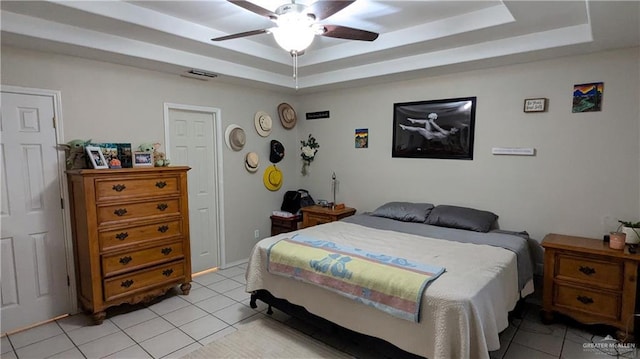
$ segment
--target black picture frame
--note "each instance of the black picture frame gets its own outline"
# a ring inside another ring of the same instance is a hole
[[[399,103],[394,104],[393,132],[392,145],[392,157],[398,158],[424,158],[473,160],[475,119],[476,105],[476,97],[458,98]]]

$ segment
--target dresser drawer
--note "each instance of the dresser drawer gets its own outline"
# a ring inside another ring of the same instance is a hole
[[[96,197],[96,202],[100,202],[110,200],[119,200],[133,198],[144,198],[179,194],[179,179],[176,177],[155,177],[151,178],[125,179],[105,179],[107,180],[95,179],[95,185],[96,189],[95,193]]]
[[[611,261],[601,261],[594,259],[563,254],[558,254],[556,262],[557,268],[555,272],[557,277],[555,278],[583,283],[601,288],[618,289],[622,288],[623,272],[623,267],[622,263]]]
[[[97,210],[98,224],[100,225],[112,222],[116,222],[126,220],[163,215],[179,214],[180,210],[180,203],[179,199],[161,199],[153,201],[130,203],[126,203],[104,206],[99,206]]]
[[[104,251],[116,249],[138,243],[146,241],[158,240],[182,235],[182,220],[177,220],[163,221],[145,225],[123,227],[113,230],[103,231],[99,232],[100,251]]]
[[[173,281],[178,281],[184,277],[184,260],[180,260],[172,263],[157,266],[147,269],[119,276],[104,280],[104,299],[107,300],[117,299],[119,297],[124,296],[132,292],[152,287],[161,284]]]
[[[129,252],[103,256],[102,262],[103,274],[106,277],[122,273],[134,269],[146,266],[151,264],[169,261],[184,257],[182,242],[174,242],[153,247]]]
[[[554,305],[572,310],[582,311],[592,316],[598,316],[613,320],[619,319],[621,300],[621,296],[611,293],[606,293],[588,290],[590,289],[561,285],[556,285],[555,290]]]

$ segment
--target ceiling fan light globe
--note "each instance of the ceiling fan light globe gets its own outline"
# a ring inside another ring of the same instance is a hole
[[[312,42],[315,35],[315,31],[313,27],[313,20],[303,13],[289,12],[280,16],[277,21],[278,27],[271,29],[271,30],[278,45],[288,52],[299,52],[305,50]]]

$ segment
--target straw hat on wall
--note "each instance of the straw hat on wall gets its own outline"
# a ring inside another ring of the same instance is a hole
[[[225,141],[228,148],[235,151],[240,151],[244,146],[246,142],[246,136],[244,130],[239,126],[235,124],[231,124],[226,128],[225,135]]]

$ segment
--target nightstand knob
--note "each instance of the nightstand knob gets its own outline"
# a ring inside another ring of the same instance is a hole
[[[158,204],[156,208],[161,211],[165,211],[168,207],[168,204],[164,203],[159,203],[161,204]]]
[[[579,271],[585,274],[586,275],[591,275],[596,273],[595,269],[591,267],[585,266],[580,266]]]
[[[124,265],[128,264],[132,259],[132,257],[130,256],[124,256],[126,257],[121,257],[119,261],[119,263],[120,263]]]
[[[164,233],[168,231],[169,230],[169,226],[167,225],[163,225],[159,227],[158,226],[157,230],[162,233]]]
[[[162,274],[167,277],[168,277],[173,273],[173,269],[167,269],[162,272]]]
[[[112,191],[113,190],[117,192],[122,192],[125,188],[126,190],[126,186],[122,184],[117,184],[112,187]]]
[[[130,280],[128,280],[121,282],[121,287],[128,288],[134,283],[134,281],[129,279]]]
[[[577,298],[576,299],[586,305],[594,303],[593,299],[589,297],[585,296],[577,296]]]

